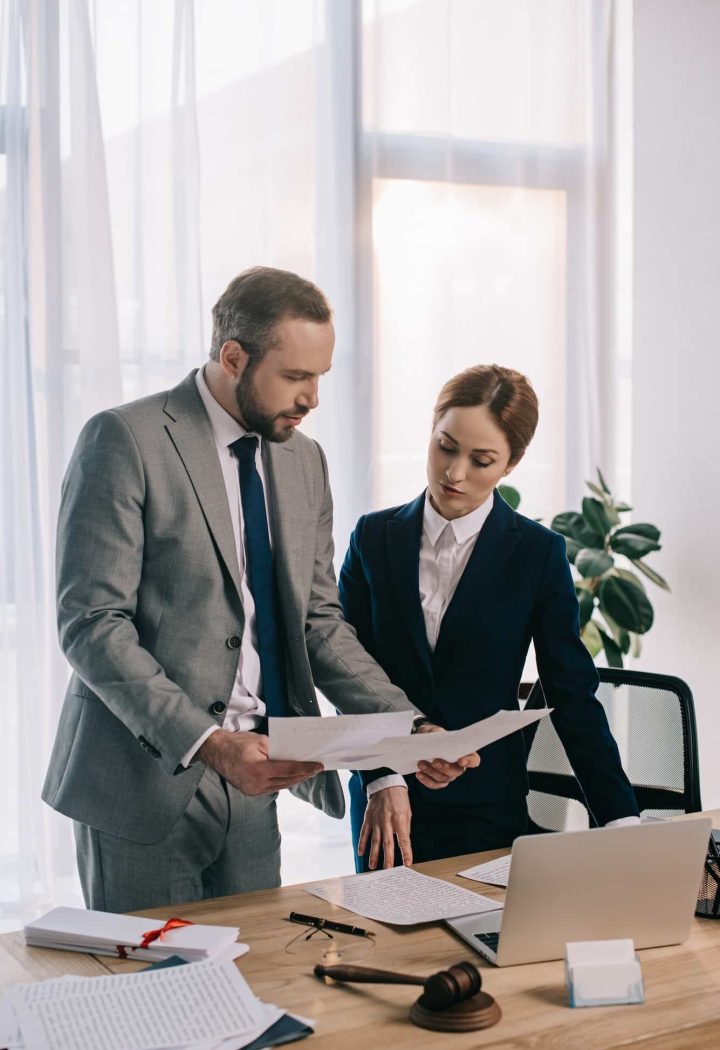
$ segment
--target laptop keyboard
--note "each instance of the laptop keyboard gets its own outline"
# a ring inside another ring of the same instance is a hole
[[[497,952],[498,948],[500,933],[475,933],[474,936],[476,938],[493,951]]]

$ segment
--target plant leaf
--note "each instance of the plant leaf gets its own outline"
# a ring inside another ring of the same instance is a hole
[[[575,560],[575,565],[578,571],[583,577],[588,578],[601,576],[613,567],[613,557],[601,550],[589,548],[582,548],[577,554]]]
[[[626,580],[635,586],[637,586],[645,594],[645,588],[642,582],[633,572],[616,566],[614,572],[621,578]]]
[[[647,554],[662,549],[660,544],[644,536],[628,531],[619,536],[617,532],[610,537],[610,545],[614,551],[627,557],[632,560],[638,559]]]
[[[591,497],[584,497],[582,501],[582,515],[592,531],[599,534],[604,538],[610,530],[611,524],[606,513],[603,503]]]
[[[610,495],[610,490],[607,484],[599,467],[596,469],[599,481],[601,486],[603,490],[606,494]]]
[[[622,651],[613,638],[599,628],[599,632],[607,661],[609,667],[623,668]]]
[[[602,639],[598,627],[591,619],[584,627],[581,632],[581,638],[593,659],[596,657],[603,647]]]
[[[630,646],[630,636],[629,632],[619,626],[606,611],[602,614],[615,640],[620,647],[623,653],[628,653]]]
[[[650,580],[668,592],[670,591],[670,587],[666,580],[659,574],[645,563],[638,559],[631,559],[633,564]]]
[[[551,528],[562,535],[567,537],[574,538],[575,531],[579,523],[582,523],[582,515],[576,512],[564,512],[557,515],[552,519]]]
[[[587,547],[602,548],[604,541],[604,536],[596,533],[589,527],[582,514],[570,511],[556,515],[551,522],[551,529],[578,542],[582,546]]]
[[[614,509],[620,513],[630,512],[633,508],[629,505],[623,502],[619,502],[614,504]]]
[[[631,633],[632,650],[631,654],[633,658],[639,658],[641,654],[642,646],[641,638],[638,634]]]
[[[571,564],[574,564],[577,554],[582,549],[581,544],[569,537],[565,537],[567,555],[568,559]]]
[[[521,501],[521,497],[519,491],[511,485],[500,485],[497,490],[506,503],[510,506],[512,510],[517,510],[518,507]]]
[[[614,534],[616,536],[627,534],[635,534],[644,537],[653,541],[659,541],[661,533],[659,529],[654,525],[647,523],[634,523],[630,525],[618,528]]]
[[[600,610],[604,616],[606,611],[619,626],[638,634],[646,633],[652,626],[654,615],[652,606],[644,593],[635,585],[617,576],[609,576],[600,584],[599,597]]]
[[[579,608],[579,621],[581,630],[591,618],[595,604],[594,598],[591,592],[585,590],[581,590],[577,593]]]
[[[597,485],[590,481],[586,481],[587,487],[597,496],[604,501],[606,500],[606,495],[602,489]]]

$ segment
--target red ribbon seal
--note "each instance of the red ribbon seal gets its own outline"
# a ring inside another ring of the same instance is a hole
[[[162,927],[145,932],[140,945],[127,948],[121,945],[116,946],[119,957],[124,959],[128,958],[128,951],[133,952],[139,948],[144,949],[149,947],[151,943],[158,939],[162,941],[167,933],[175,929],[194,924],[191,921],[178,918],[169,918]]]

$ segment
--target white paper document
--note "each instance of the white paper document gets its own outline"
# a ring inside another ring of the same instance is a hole
[[[468,868],[458,873],[462,877],[475,881],[497,886],[507,887],[511,861],[511,854],[507,856]]]
[[[144,949],[138,948],[147,932],[163,927],[167,920],[150,917],[134,916],[59,906],[24,927],[25,938],[28,945],[120,956],[126,955],[141,960],[159,961],[172,955],[177,955],[190,962],[241,949],[233,957],[248,950],[246,945],[237,945],[238,927],[233,927],[192,924],[167,931]]]
[[[291,717],[269,718],[269,755],[271,759],[323,762],[326,769],[346,768],[341,764],[337,765],[334,759],[335,755],[371,753],[381,740],[388,738],[401,738],[410,736],[414,714],[412,710],[405,711],[356,715],[330,716],[321,718]]]
[[[380,719],[395,719],[400,715],[407,716],[409,712],[317,718],[270,718],[270,758],[322,762],[326,769],[353,769],[362,770],[387,767],[402,775],[416,772],[418,761],[439,758],[453,762],[545,717],[552,708],[528,711],[502,711],[462,729],[440,733],[409,734],[410,723],[404,734],[397,729],[385,730],[371,739],[383,725]],[[375,720],[372,725],[363,720]]]
[[[449,882],[424,875],[404,866],[346,877],[306,887],[307,892],[366,918],[398,925],[410,925],[500,909],[503,904]]]
[[[23,1045],[14,1008],[9,1001],[5,1000],[0,1003],[0,1047],[4,1049],[12,1050]]]
[[[233,963],[208,960],[193,964],[123,975],[52,980],[21,986],[11,991],[7,999],[14,1007],[24,1046],[36,1050],[151,1050],[179,1047],[210,1047],[226,1041],[233,1046],[245,1045],[264,1031],[282,1015],[283,1011],[265,1005],[256,998]]]

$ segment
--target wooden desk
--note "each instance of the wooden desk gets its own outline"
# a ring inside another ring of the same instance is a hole
[[[498,1000],[504,1013],[500,1024],[488,1030],[464,1034],[439,1034],[417,1028],[408,1021],[408,1011],[418,991],[412,987],[347,985],[325,986],[312,975],[312,961],[285,953],[286,944],[301,928],[284,921],[291,910],[347,920],[348,913],[306,894],[300,885],[230,897],[173,908],[171,912],[197,921],[240,926],[240,939],[248,942],[252,950],[237,963],[256,995],[316,1020],[316,1033],[307,1044],[308,1050],[438,1050],[492,1047],[507,1050],[603,1050],[637,1044],[644,1050],[716,1050],[720,1045],[720,920],[695,920],[690,939],[682,946],[643,950],[641,956],[646,996],[646,1005],[574,1009],[566,1006],[563,965],[561,961],[498,969],[487,964],[440,924],[399,931],[362,919],[363,927],[377,931],[377,946],[366,964],[426,975],[468,957],[482,969],[486,990]],[[90,975],[141,969],[145,964],[75,953],[25,947],[21,932],[0,936],[0,988],[12,982],[37,980],[66,973]],[[444,877],[466,887],[473,886],[453,873],[475,863],[501,856],[506,850],[417,865],[418,871]],[[488,896],[502,896],[504,891],[483,887]],[[143,912],[168,918],[170,909]],[[710,814],[720,825],[720,810]]]

